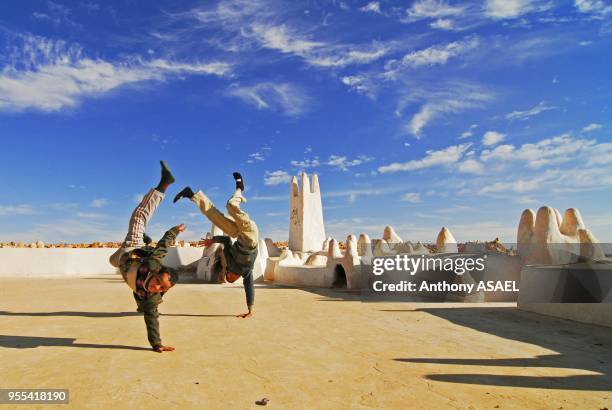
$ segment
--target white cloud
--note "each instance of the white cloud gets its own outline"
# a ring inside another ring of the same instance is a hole
[[[136,60],[121,62],[111,62],[100,59],[93,59],[82,57],[81,49],[77,47],[68,47],[62,42],[54,42],[41,37],[24,36],[22,48],[14,50],[10,58],[12,64],[4,67],[0,72],[0,111],[22,111],[28,109],[34,109],[49,112],[78,106],[83,98],[99,96],[127,85],[147,81],[162,81],[173,75],[184,74],[211,75],[226,76],[230,70],[229,64],[217,62],[209,63],[181,63],[160,59],[150,61]]]
[[[300,161],[294,160],[293,160],[289,163],[294,167],[302,169],[315,168],[321,165],[321,163],[318,157],[315,157],[311,159],[310,158],[306,158]]]
[[[344,171],[348,171],[348,168],[360,165],[366,162],[372,161],[374,158],[369,157],[365,156],[360,156],[356,159],[350,160],[345,156],[331,155],[326,163],[327,165],[331,166],[336,167]]]
[[[264,178],[264,184],[267,186],[275,186],[281,184],[289,183],[291,180],[291,176],[285,171],[282,170],[272,171],[273,172],[266,171]]]
[[[463,173],[477,174],[481,174],[484,170],[484,168],[482,164],[476,160],[472,159],[467,159],[467,160],[460,162],[458,166],[458,170]]]
[[[294,33],[285,25],[278,26],[259,24],[253,24],[251,27],[253,33],[264,47],[277,50],[286,53],[291,53],[300,55],[319,46],[323,46],[323,43],[309,40]]]
[[[100,199],[95,199],[91,201],[89,205],[94,208],[101,208],[106,206],[109,204],[109,200],[104,198],[98,198]]]
[[[485,7],[485,14],[494,19],[512,19],[528,13],[545,10],[551,7],[551,5],[548,1],[542,0],[487,0]]]
[[[590,132],[601,129],[603,127],[602,124],[595,123],[591,123],[583,128],[582,131],[583,132]]]
[[[343,67],[348,65],[369,63],[379,59],[387,54],[390,50],[390,46],[379,42],[374,42],[370,44],[350,45],[352,44],[332,43],[312,40],[305,35],[287,25],[278,25],[262,22],[251,22],[239,30],[241,34],[253,39],[262,47],[297,56],[303,59],[307,64],[318,67],[335,68]]]
[[[575,0],[574,4],[578,11],[582,13],[593,14],[602,17],[608,14],[612,14],[612,4],[606,4],[606,2],[602,0]]]
[[[505,134],[500,133],[496,131],[488,131],[483,135],[482,144],[485,146],[492,146],[497,145],[497,144],[505,139]]]
[[[144,63],[143,64],[144,70],[148,69],[159,70],[163,73],[192,74],[204,74],[220,76],[226,76],[230,74],[232,68],[230,64],[225,62],[190,63],[176,62],[163,59],[155,59]]]
[[[448,19],[444,19],[440,18],[431,23],[430,22],[430,27],[437,29],[447,30],[451,30],[454,29],[454,24],[452,20]]]
[[[558,136],[541,140],[535,143],[525,144],[519,147],[512,145],[500,145],[491,150],[483,150],[480,156],[481,160],[488,162],[492,161],[498,164],[503,162],[524,161],[528,168],[537,169],[547,165],[558,164],[577,160],[579,157],[584,159],[583,165],[600,165],[612,162],[612,143],[598,143],[594,140],[588,140],[579,138],[575,138],[568,134]]]
[[[381,14],[380,3],[377,1],[373,1],[358,9],[363,12],[371,12],[379,14]]]
[[[336,68],[354,64],[363,64],[370,63],[379,59],[386,55],[390,50],[389,46],[382,43],[375,42],[370,45],[349,46],[351,45],[331,46],[321,47],[308,53],[303,56],[307,63],[314,66]]]
[[[473,124],[465,131],[464,131],[458,139],[465,139],[473,136],[473,130],[479,126],[477,124]]]
[[[422,105],[419,111],[412,117],[407,126],[407,130],[416,137],[420,137],[423,129],[426,126],[433,120],[448,113],[458,113],[471,108],[479,107],[481,103],[492,98],[491,94],[479,90],[471,87],[461,87],[451,92],[437,94],[435,93],[425,97],[429,100]]]
[[[409,192],[411,193],[407,193],[402,196],[402,201],[413,203],[417,203],[421,202],[421,198],[419,193]]]
[[[464,6],[456,5],[451,5],[445,1],[441,0],[416,0],[406,12],[406,16],[403,22],[411,22],[423,19],[440,18],[444,17],[459,16],[465,13],[466,9]]]
[[[547,105],[543,100],[538,105],[530,109],[523,111],[514,111],[506,115],[506,119],[513,120],[513,119],[526,120],[543,112],[557,109],[559,107],[551,106]]]
[[[20,205],[8,206],[0,205],[0,217],[24,215],[34,215],[38,213],[31,205],[24,204]]]
[[[249,158],[247,161],[248,163],[252,163],[264,161],[265,159],[264,155],[263,154],[259,152],[254,152],[256,153],[249,154]]]
[[[310,99],[300,87],[287,83],[281,83],[263,82],[250,86],[240,86],[236,84],[231,85],[225,93],[229,96],[239,98],[248,104],[252,105],[259,109],[268,109],[281,112],[286,115],[291,116],[297,116],[307,111],[310,105]]]
[[[471,144],[459,144],[461,145],[450,146],[441,150],[430,150],[426,151],[426,156],[418,160],[413,160],[402,163],[394,163],[379,167],[378,170],[381,173],[389,173],[418,170],[438,166],[446,166],[454,164],[458,162]]]
[[[104,219],[111,218],[111,216],[107,214],[98,213],[86,212],[77,212],[76,216],[80,218],[87,219]]]
[[[57,26],[62,25],[70,26],[74,27],[81,26],[72,19],[72,10],[66,6],[47,0],[46,2],[47,10],[44,12],[40,12],[36,11],[32,13],[33,17],[38,20],[50,22]]]
[[[457,41],[442,45],[435,45],[428,48],[412,52],[406,55],[398,62],[392,62],[386,66],[388,72],[392,72],[402,67],[418,68],[424,66],[444,65],[452,58],[459,56],[479,46],[479,38],[473,37],[461,41]]]
[[[255,0],[251,2],[242,0],[221,0],[216,6],[197,8],[180,16],[198,20],[208,26],[226,34],[214,42],[218,47],[226,51],[233,52],[261,47],[301,58],[309,65],[327,68],[338,68],[353,64],[366,64],[381,58],[390,50],[390,46],[379,42],[358,45],[341,43],[336,40],[330,41],[322,41],[313,39],[311,28],[291,24],[296,22],[285,17],[278,6],[265,1]],[[374,1],[364,7],[362,11],[378,12],[379,4]]]
[[[341,77],[341,82],[346,85],[351,89],[357,92],[365,95],[372,99],[375,99],[375,87],[370,81],[369,77],[362,75],[354,75],[348,76]]]

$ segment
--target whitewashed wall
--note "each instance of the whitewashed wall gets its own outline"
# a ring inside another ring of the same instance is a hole
[[[109,257],[117,250],[110,248],[89,248],[85,249],[65,248],[0,248],[0,277],[53,277],[84,276],[113,273],[117,270],[109,262]],[[202,248],[170,248],[169,252],[164,261],[166,265],[174,267],[191,263],[199,259],[202,255]]]

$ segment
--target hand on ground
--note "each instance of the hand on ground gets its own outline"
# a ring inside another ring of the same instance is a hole
[[[235,317],[239,318],[249,318],[253,316],[253,313],[251,312],[247,312],[249,313],[240,314]]]

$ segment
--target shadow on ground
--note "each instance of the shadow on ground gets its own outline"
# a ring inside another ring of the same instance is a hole
[[[15,316],[38,317],[67,316],[85,317],[92,318],[110,318],[136,316],[141,316],[144,314],[137,312],[93,312],[71,311],[41,312],[18,312],[0,311],[0,316]],[[177,317],[205,317],[212,318],[231,317],[235,317],[235,315],[207,314],[182,314],[160,313],[160,316]]]
[[[148,348],[135,346],[117,345],[92,344],[86,343],[74,343],[75,338],[38,337],[32,336],[0,335],[0,347],[9,348],[22,349],[35,348],[43,346],[55,346],[72,347],[85,348],[108,349],[136,350],[145,351],[152,351]]]
[[[395,361],[408,363],[487,367],[492,366],[533,369],[538,368],[574,369],[598,374],[563,376],[525,376],[485,374],[432,374],[425,376],[430,380],[441,382],[550,389],[601,391],[612,391],[612,332],[608,328],[583,324],[561,319],[552,318],[508,307],[456,307],[454,308],[423,308],[411,310],[383,310],[387,312],[425,312],[449,321],[455,324],[500,337],[540,346],[559,353],[527,358],[510,358],[500,359],[478,358],[463,359],[459,358],[399,358]]]

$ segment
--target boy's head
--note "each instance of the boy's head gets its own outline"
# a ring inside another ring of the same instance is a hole
[[[162,268],[156,273],[151,274],[149,279],[145,282],[145,287],[149,293],[165,293],[177,283],[178,279],[178,275],[174,269],[167,267],[162,266]]]

